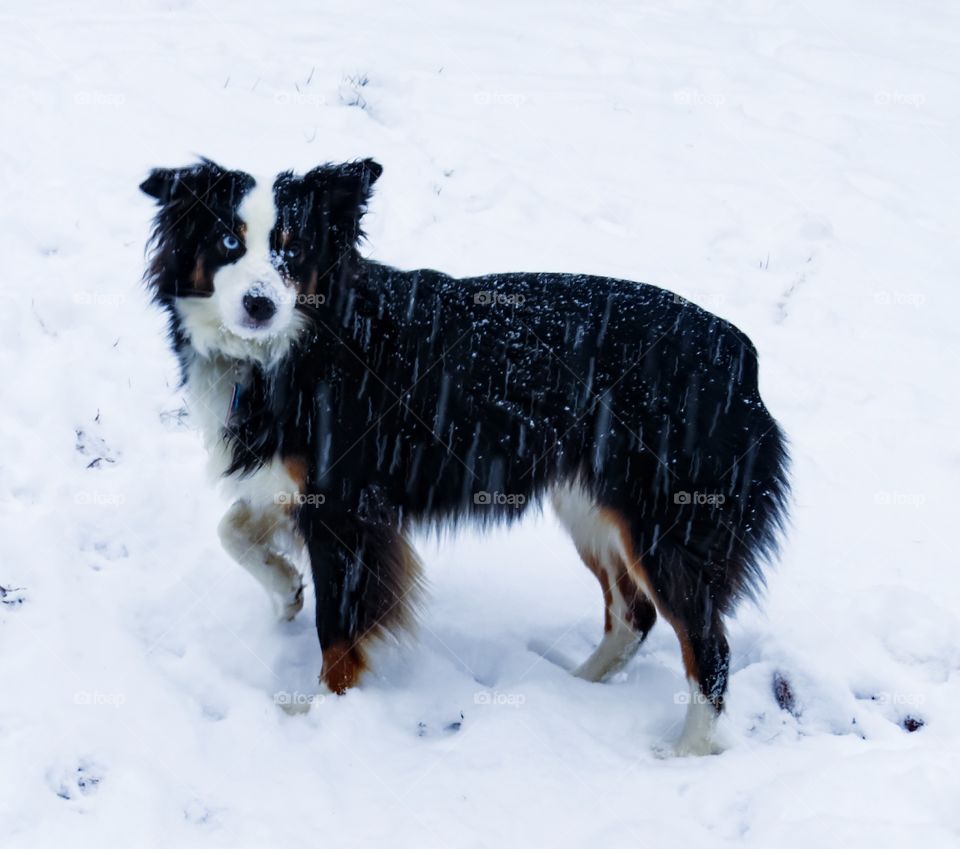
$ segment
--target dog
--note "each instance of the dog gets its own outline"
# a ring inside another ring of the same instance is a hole
[[[298,556],[308,555],[316,597],[316,626],[322,653],[321,684],[337,695],[356,685],[369,663],[372,643],[410,625],[416,617],[422,569],[408,538],[413,527],[511,522],[548,498],[583,561],[600,583],[605,607],[603,638],[574,674],[590,681],[608,680],[632,658],[660,614],[676,631],[691,692],[677,753],[717,752],[714,730],[727,687],[729,652],[723,620],[740,598],[755,596],[783,535],[789,487],[786,439],[760,399],[756,348],[736,326],[665,290],[643,283],[571,274],[515,273],[456,279],[434,270],[402,271],[360,256],[362,219],[382,166],[370,159],[320,166],[301,175],[289,171],[264,181],[205,159],[189,167],[153,170],[140,188],[159,204],[148,248],[147,286],[169,319],[170,340],[216,476],[230,485],[236,499],[218,527],[224,548],[268,590],[282,619],[292,619],[304,604]]]

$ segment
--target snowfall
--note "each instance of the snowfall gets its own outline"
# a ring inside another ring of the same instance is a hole
[[[960,845],[960,581],[954,536],[957,528],[958,192],[960,9],[940,2],[693,2],[277,3],[105,0],[92,9],[65,2],[4,3],[0,19],[2,221],[0,556],[0,843],[4,847],[564,847],[943,847]],[[309,601],[294,623],[277,624],[261,588],[220,549],[215,525],[228,504],[208,480],[159,315],[140,282],[152,205],[136,188],[151,166],[188,164],[201,154],[260,175],[371,155],[386,167],[368,213],[366,255],[400,267],[435,267],[456,275],[519,270],[587,272],[657,283],[737,323],[759,347],[763,398],[791,439],[794,488],[790,527],[760,603],[742,605],[731,620],[732,672],[719,756],[662,758],[681,728],[687,692],[676,635],[661,621],[628,669],[607,685],[580,681],[530,647],[583,660],[602,636],[602,594],[547,508],[512,529],[419,539],[430,593],[415,639],[381,648],[363,686],[343,697],[316,697],[320,658]]]

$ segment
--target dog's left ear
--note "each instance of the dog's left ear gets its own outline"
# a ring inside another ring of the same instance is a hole
[[[365,201],[369,196],[370,189],[383,172],[383,166],[371,158],[367,158],[333,166],[327,165],[314,169],[310,174],[319,173],[325,181],[328,186],[338,186],[342,191],[362,195]]]
[[[381,175],[384,167],[370,158],[336,165],[323,165],[305,174],[305,181],[314,188],[316,200],[321,206],[331,229],[345,241],[356,242],[362,235],[360,223],[371,194],[372,186]]]

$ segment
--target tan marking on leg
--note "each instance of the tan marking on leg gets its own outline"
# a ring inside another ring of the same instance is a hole
[[[605,603],[604,634],[593,653],[573,671],[575,675],[590,681],[606,681],[624,667],[634,655],[656,619],[656,609],[627,569],[617,528],[603,518],[599,507],[583,487],[574,482],[562,485],[552,492],[551,499],[558,518],[568,531],[583,561],[601,584]]]
[[[375,565],[370,563],[372,573],[366,586],[363,601],[365,612],[355,634],[331,637],[326,644],[321,643],[322,655],[321,679],[333,692],[342,693],[356,685],[362,675],[368,668],[372,648],[381,640],[399,636],[401,631],[414,629],[419,608],[422,585],[420,560],[404,533],[400,531]]]
[[[362,651],[357,644],[351,645],[346,642],[339,642],[322,648],[322,667],[321,678],[331,691],[340,694],[355,686],[366,667],[366,662]]]
[[[623,548],[623,554],[627,562],[627,568],[634,579],[642,588],[655,605],[657,610],[673,628],[679,640],[684,667],[688,677],[699,681],[697,666],[689,636],[685,628],[664,607],[654,590],[649,577],[642,563],[642,559],[636,555],[628,522],[616,511],[610,508],[601,508],[599,512],[602,519],[612,525],[618,532]]]
[[[613,600],[610,580],[606,570],[602,566],[596,556],[580,551],[579,553],[584,563],[587,567],[597,578],[601,586],[605,606],[604,627],[604,632],[609,633],[612,628],[612,612]]]
[[[305,457],[297,456],[289,456],[282,459],[282,463],[286,472],[295,486],[298,495],[302,495],[306,492],[308,480],[308,465]],[[296,514],[298,506],[295,499],[291,499],[283,506],[286,512],[292,514]]]
[[[609,580],[605,571],[600,573],[600,581],[604,596],[605,602],[604,630],[607,634],[612,630],[613,625],[612,618],[613,615],[612,610],[613,602],[612,593]]]
[[[632,658],[655,620],[656,614],[652,604],[630,576],[617,552],[609,547],[600,554],[589,553],[578,549],[585,564],[597,577],[603,591],[605,605],[604,626],[604,636],[592,654],[573,671],[576,676],[595,682],[608,680],[625,666]],[[647,606],[642,617],[633,613],[637,596]]]
[[[624,618],[633,629],[645,634],[650,630],[655,622],[657,613],[656,607],[649,596],[631,575],[622,557],[615,555],[611,559],[615,562],[617,571],[616,576],[615,588],[622,599],[625,610]]]

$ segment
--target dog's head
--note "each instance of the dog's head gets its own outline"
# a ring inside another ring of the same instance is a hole
[[[207,159],[187,168],[153,170],[140,188],[160,204],[152,236],[153,254],[146,276],[157,300],[174,314],[178,332],[201,356],[216,354],[268,363],[282,356],[307,324],[311,313],[324,305],[348,268],[362,234],[360,224],[373,184],[383,170],[379,164],[370,159],[335,165],[322,165],[301,176],[287,171],[270,180],[257,179],[244,172],[227,170]]]

